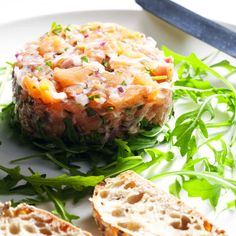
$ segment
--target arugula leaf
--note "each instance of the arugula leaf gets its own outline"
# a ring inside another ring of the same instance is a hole
[[[67,211],[65,207],[65,203],[58,198],[57,199],[55,191],[49,190],[45,188],[46,191],[50,200],[54,203],[55,209],[52,213],[57,215],[63,219],[71,223],[72,223],[72,219],[73,220],[79,219],[79,216],[72,214],[71,214]]]
[[[41,175],[36,173],[30,176],[24,176],[24,180],[25,180],[30,183],[34,186],[47,186],[52,187],[58,189],[60,189],[64,186],[70,187],[78,191],[82,190],[85,187],[94,186],[100,182],[104,179],[104,176],[74,176],[62,175],[50,178],[46,178]]]
[[[197,109],[196,110],[185,113],[179,117],[176,121],[174,130],[172,132],[172,137],[176,137],[176,141],[174,145],[179,147],[181,155],[184,156],[188,151],[188,144],[191,142],[194,131],[198,128],[201,130],[202,134],[206,137],[208,137],[208,132],[204,123],[202,120],[202,117],[206,112],[210,114],[211,121],[214,117],[214,113],[210,102],[213,97],[210,97],[210,98],[203,102],[201,106]]]
[[[57,213],[65,220],[70,221],[78,218],[78,217],[67,212],[65,208],[65,204],[58,198],[59,192],[63,193],[64,191],[68,192],[72,190],[73,195],[76,194],[76,191],[81,191],[88,187],[94,186],[103,180],[105,176],[74,176],[64,175],[48,178],[44,175],[32,172],[32,175],[28,176],[24,175],[20,173],[20,167],[8,168],[0,165],[0,169],[7,174],[4,178],[0,180],[0,193],[5,194],[19,194],[29,196],[35,196],[35,198],[30,198],[22,199],[20,202],[36,203],[44,201],[51,200],[54,204]],[[44,195],[46,191],[48,198]]]
[[[184,171],[177,171],[167,172],[155,175],[150,177],[149,179],[153,181],[158,179],[161,178],[178,175],[181,176],[185,176],[201,178],[205,179],[212,182],[213,183],[219,184],[222,188],[224,188],[232,190],[234,192],[236,192],[236,181],[235,181],[231,179],[225,178],[221,176],[216,173],[209,172],[205,171],[201,172],[193,171],[186,171],[182,170]]]
[[[234,200],[233,200],[227,203],[227,207],[228,209],[231,208],[236,208],[236,199]]]
[[[226,60],[223,60],[210,66],[211,68],[218,67],[222,67],[226,69],[231,73],[233,72],[234,74],[236,71],[236,66],[233,66],[230,62]]]
[[[180,192],[182,187],[179,181],[176,179],[174,183],[169,186],[169,192],[175,196],[179,198],[180,198]]]
[[[210,202],[213,207],[216,207],[216,204],[217,206],[221,191],[221,185],[217,184],[212,184],[208,181],[205,179],[191,179],[187,181],[184,181],[183,186],[183,188],[187,191],[189,196],[194,197],[200,197],[204,200],[209,199]]]
[[[201,71],[205,71],[205,73],[210,73],[221,81],[231,90],[236,94],[236,91],[232,84],[228,81],[221,75],[210,67],[204,63],[193,53],[186,57],[176,53],[167,48],[168,47],[163,46],[162,49],[164,52],[166,56],[172,56],[174,59],[174,63],[176,64],[183,63],[187,63],[191,65],[195,71],[199,70]]]
[[[147,161],[141,156],[130,156],[124,157],[118,156],[117,160],[109,164],[102,167],[96,168],[92,173],[96,174],[97,175],[103,175],[107,177],[114,176],[119,174],[127,170],[132,170],[138,173],[142,173],[142,171],[147,170],[149,167],[154,166],[160,164],[164,159],[168,162],[173,159],[174,156],[172,152],[167,152],[165,153],[161,151],[154,148],[150,148],[152,149],[145,149],[145,153],[149,155],[151,159]]]

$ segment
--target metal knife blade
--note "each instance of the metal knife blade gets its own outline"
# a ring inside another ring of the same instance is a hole
[[[169,0],[136,0],[136,2],[146,10],[170,24],[191,35],[201,40],[230,55],[236,58],[236,32],[232,31],[225,27],[199,15],[173,2]]]

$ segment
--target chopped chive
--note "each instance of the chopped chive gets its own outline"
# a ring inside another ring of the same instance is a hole
[[[41,71],[44,69],[40,66],[38,66],[37,65],[36,70]]]
[[[125,80],[123,80],[121,84],[122,85],[126,86],[127,84]]]
[[[109,66],[108,61],[109,60],[104,59],[102,60],[102,64],[104,67],[108,67]]]
[[[150,77],[153,78],[151,79],[156,81],[160,80],[164,80],[168,78],[166,75],[162,75],[164,76],[154,76]]]
[[[50,67],[52,66],[52,61],[46,61],[45,64]]]
[[[145,68],[145,72],[149,74],[151,73],[151,69],[150,69],[146,67]]]
[[[67,27],[66,25],[65,31],[71,31],[71,29],[69,25]]]
[[[109,106],[107,109],[111,111],[115,109],[114,108],[113,106]]]
[[[89,61],[87,56],[82,56],[81,58],[81,62],[85,62],[88,63]]]
[[[100,94],[96,94],[94,95],[88,96],[88,99],[91,100],[95,100],[100,98],[101,97]]]

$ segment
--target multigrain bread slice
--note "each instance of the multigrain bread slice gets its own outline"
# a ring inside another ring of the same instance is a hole
[[[11,207],[10,203],[6,203],[4,204],[0,203],[0,235],[3,236],[47,236],[51,235],[56,236],[92,236],[91,234],[78,228],[67,222],[44,210],[25,204],[20,204],[15,208]]]
[[[177,198],[157,188],[154,184],[131,171],[127,171],[114,178],[109,178],[95,187],[93,196],[91,200],[93,205],[93,215],[99,227],[105,236],[188,236],[203,236],[226,235],[225,230],[219,230],[197,211],[191,208]]]

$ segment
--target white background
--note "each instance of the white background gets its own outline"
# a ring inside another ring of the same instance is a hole
[[[140,7],[136,4],[134,0],[0,0],[0,24],[7,22],[21,19],[34,16],[45,15],[55,13],[67,12],[84,10],[105,9],[140,9]],[[221,21],[226,23],[230,23],[236,25],[236,0],[176,0],[174,1],[202,15],[212,19]]]

